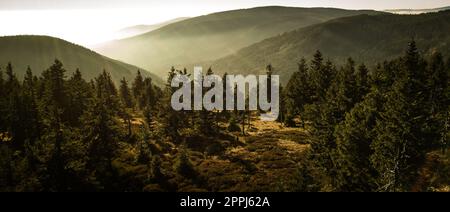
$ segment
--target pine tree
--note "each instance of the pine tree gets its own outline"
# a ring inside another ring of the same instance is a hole
[[[163,97],[161,100],[161,107],[158,115],[160,119],[162,126],[163,134],[169,137],[176,143],[181,142],[180,131],[183,127],[184,123],[184,118],[182,113],[178,111],[174,111],[171,105],[171,98],[176,89],[171,86],[172,79],[176,76],[177,73],[181,73],[178,71],[173,67],[172,67],[168,74],[167,82],[164,91]]]
[[[308,69],[306,61],[303,57],[298,64],[298,70],[293,74],[284,90],[285,105],[286,111],[286,120],[285,124],[288,126],[295,126],[295,122],[293,120],[294,117],[303,113],[304,109],[304,105],[311,103],[311,97],[312,93],[311,86],[308,80]],[[301,117],[303,127],[304,125],[304,117]]]
[[[101,99],[105,105],[106,106],[112,110],[113,112],[117,114],[119,112],[120,108],[118,92],[111,78],[110,73],[106,72],[106,70],[104,70],[95,80],[96,95],[97,99]]]
[[[345,120],[336,127],[335,133],[337,146],[336,149],[336,153],[337,176],[335,188],[339,191],[372,191],[376,189],[375,178],[375,172],[376,173],[371,165],[370,157],[372,153],[371,145],[376,135],[374,131],[379,111],[381,110],[383,101],[382,96],[379,91],[376,90],[365,97],[364,101],[357,104],[346,116]]]
[[[120,90],[120,95],[122,104],[127,108],[132,108],[133,106],[133,104],[131,92],[129,86],[128,88],[128,83],[126,79],[124,77],[121,81]]]
[[[66,162],[62,152],[62,149],[66,142],[64,135],[64,129],[69,120],[67,115],[69,110],[68,101],[67,88],[65,80],[65,70],[62,63],[58,60],[55,60],[53,65],[42,74],[42,97],[40,100],[40,109],[42,116],[43,123],[45,127],[45,133],[43,133],[43,140],[49,141],[51,145],[47,144],[46,148],[47,148],[51,157],[46,163],[49,178],[44,180],[45,188],[50,191],[65,191],[67,188],[67,173],[64,167],[65,167]]]
[[[119,129],[119,124],[116,119],[117,111],[115,110],[115,106],[111,106],[111,104],[117,104],[115,94],[117,94],[111,86],[113,85],[109,74],[104,72],[96,78],[96,82],[97,94],[89,106],[87,111],[82,119],[84,128],[85,136],[83,136],[83,141],[88,147],[88,167],[94,174],[100,185],[100,189],[107,190],[113,190],[115,173],[112,165],[112,161],[116,154],[118,147],[118,143],[122,135]]]
[[[68,177],[67,173],[65,169],[66,159],[63,155],[62,150],[63,142],[64,144],[63,129],[59,126],[55,126],[54,133],[53,138],[55,142],[52,153],[51,158],[47,165],[48,169],[49,177],[48,181],[46,183],[46,188],[50,191],[55,191],[59,192],[63,191],[67,191],[68,187],[67,183]]]
[[[309,79],[311,82],[311,87],[313,88],[314,92],[312,97],[314,101],[322,101],[324,98],[329,85],[331,81],[330,79],[331,75],[326,75],[329,71],[323,61],[324,61],[322,54],[319,50],[314,54],[314,58],[311,62],[311,66],[309,70]]]
[[[338,72],[336,76],[335,83],[331,86],[330,91],[328,94],[335,95],[334,97],[336,101],[333,102],[341,113],[337,115],[340,117],[344,117],[344,113],[348,111],[357,103],[361,100],[365,93],[361,93],[360,94],[355,75],[355,62],[349,57],[345,66]]]
[[[445,148],[447,140],[448,129],[445,128],[446,124],[448,124],[450,107],[449,109],[450,101],[450,95],[448,83],[450,80],[450,67],[445,64],[443,57],[440,53],[435,53],[431,58],[431,60],[427,68],[426,91],[427,95],[426,99],[428,99],[427,103],[429,119],[430,123],[428,126],[428,137],[431,138],[432,137],[440,141],[437,143],[431,143],[428,145],[429,147],[440,146]]]
[[[63,67],[63,64],[59,60],[55,60],[54,64],[42,74],[43,78],[43,95],[42,99],[40,103],[41,110],[43,114],[44,123],[48,126],[54,125],[56,123],[59,125],[66,121],[68,116],[66,115],[68,106],[67,101],[67,95],[66,91],[65,80],[64,81],[66,71]]]
[[[211,135],[215,133],[215,116],[214,112],[206,110],[204,107],[202,110],[198,112],[198,118],[197,123],[198,127],[198,131],[205,134],[206,135]],[[211,68],[210,67],[207,71],[206,76],[209,76],[214,74]],[[209,88],[203,88],[203,95],[211,89]]]
[[[367,68],[364,64],[361,64],[356,71],[355,75],[356,79],[356,90],[355,97],[356,95],[355,102],[360,102],[364,96],[365,95],[369,92],[370,88],[369,81],[369,76],[368,74],[369,72]]]
[[[130,88],[128,87],[128,83],[124,77],[121,81],[121,84],[119,90],[119,94],[121,102],[123,107],[119,110],[119,114],[122,119],[123,119],[127,126],[128,135],[126,136],[130,137],[132,134],[132,118],[131,111],[129,111],[130,108],[134,108],[133,102],[133,98],[131,94]]]
[[[90,100],[93,94],[92,90],[90,86],[82,77],[81,73],[78,68],[67,82],[67,86],[68,106],[69,104],[67,115],[68,113],[69,124],[70,126],[79,127],[81,123],[80,117],[83,115],[87,108]]]
[[[5,84],[6,108],[6,112],[3,114],[5,123],[6,131],[12,138],[12,142],[13,147],[17,149],[21,149],[25,141],[25,136],[23,118],[23,107],[21,95],[21,91],[22,89],[18,80],[13,70],[13,67],[11,63],[8,63],[6,70],[6,79]]]
[[[345,114],[351,110],[356,102],[355,101],[356,80],[354,74],[354,64],[353,60],[349,59],[346,65],[338,71],[330,86],[325,86],[326,93],[324,98],[310,107],[308,114],[312,124],[312,137],[314,142],[311,145],[314,157],[318,165],[330,179],[332,184],[337,184],[336,180],[338,180],[332,176],[336,176],[338,171],[336,167],[337,163],[335,129],[337,125],[345,119]],[[328,63],[326,67],[333,67],[333,64]]]
[[[28,67],[26,73],[23,83],[22,88],[22,106],[23,110],[21,113],[23,118],[22,119],[24,126],[25,135],[24,135],[28,142],[33,143],[40,137],[42,128],[41,123],[38,107],[36,100],[37,99],[36,94],[36,90],[37,86],[32,73],[30,67]]]
[[[139,70],[138,71],[133,83],[132,84],[132,90],[133,96],[136,101],[137,105],[140,108],[138,109],[143,109],[145,102],[142,102],[143,99],[141,97],[144,87],[144,80]]]
[[[155,111],[155,107],[157,100],[153,85],[152,80],[151,78],[146,78],[144,81],[144,89],[141,95],[142,101],[143,103],[144,113],[146,120],[149,125],[154,121]]]
[[[432,138],[428,138],[425,132],[427,124],[427,120],[425,108],[426,102],[424,88],[424,82],[425,64],[418,52],[415,42],[411,42],[405,56],[397,65],[397,77],[391,91],[386,94],[387,98],[383,110],[380,114],[380,118],[377,122],[375,130],[377,135],[372,145],[374,153],[371,158],[373,164],[380,175],[378,182],[380,185],[379,189],[383,191],[402,191],[409,190],[410,185],[415,177],[417,166],[423,158],[426,150],[426,143],[435,142]]]

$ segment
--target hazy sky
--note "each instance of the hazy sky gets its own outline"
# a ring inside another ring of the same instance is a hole
[[[214,12],[234,9],[255,7],[259,6],[276,5],[304,7],[332,7],[352,9],[374,9],[379,10],[400,8],[405,9],[418,9],[450,6],[450,0],[0,0],[0,35],[35,34],[48,35],[62,38],[83,45],[90,45],[116,38],[114,32],[124,27],[141,24],[152,24],[179,17],[190,17],[202,15]]]
[[[402,8],[428,8],[446,6],[450,4],[450,0],[0,0],[0,8],[5,10],[12,9],[78,9],[119,8],[137,8],[157,6],[157,7],[166,6],[172,7],[175,6],[199,6],[214,9],[220,7],[236,8],[257,6],[262,5],[288,5],[293,6],[322,7],[359,8],[381,9]]]

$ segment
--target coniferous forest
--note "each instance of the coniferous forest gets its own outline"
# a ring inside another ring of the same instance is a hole
[[[414,40],[405,44],[404,53],[397,58],[378,62],[374,65],[359,63],[350,58],[345,61],[332,61],[318,50],[310,59],[289,58],[291,64],[296,64],[298,68],[281,90],[281,113],[277,122],[261,122],[258,117],[262,111],[174,111],[170,105],[171,97],[176,90],[169,85],[176,73],[188,74],[193,72],[185,68],[168,70],[166,85],[157,85],[153,79],[136,70],[133,80],[115,80],[107,70],[94,70],[101,73],[91,80],[86,80],[81,72],[88,70],[67,70],[62,62],[57,59],[45,70],[34,70],[29,66],[23,78],[18,76],[14,63],[1,64],[0,85],[0,191],[181,191],[306,191],[310,192],[323,191],[449,191],[450,179],[449,147],[450,103],[450,58],[436,51],[431,54],[423,54]],[[260,64],[270,76],[278,68],[269,64]],[[214,75],[214,66],[205,74]]]

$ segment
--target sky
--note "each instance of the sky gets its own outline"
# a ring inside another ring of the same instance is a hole
[[[55,36],[81,45],[92,46],[113,39],[117,39],[117,31],[126,27],[143,24],[153,24],[180,17],[193,17],[221,11],[262,6],[274,5],[304,7],[330,7],[350,9],[373,9],[377,10],[394,9],[420,9],[450,6],[450,0],[0,0],[0,36],[31,34]]]

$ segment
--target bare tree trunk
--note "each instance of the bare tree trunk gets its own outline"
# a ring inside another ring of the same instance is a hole
[[[127,121],[128,125],[128,137],[131,137],[132,133],[132,125],[131,118],[128,117]]]
[[[242,135],[245,136],[245,112],[243,112],[241,119],[242,131]]]

